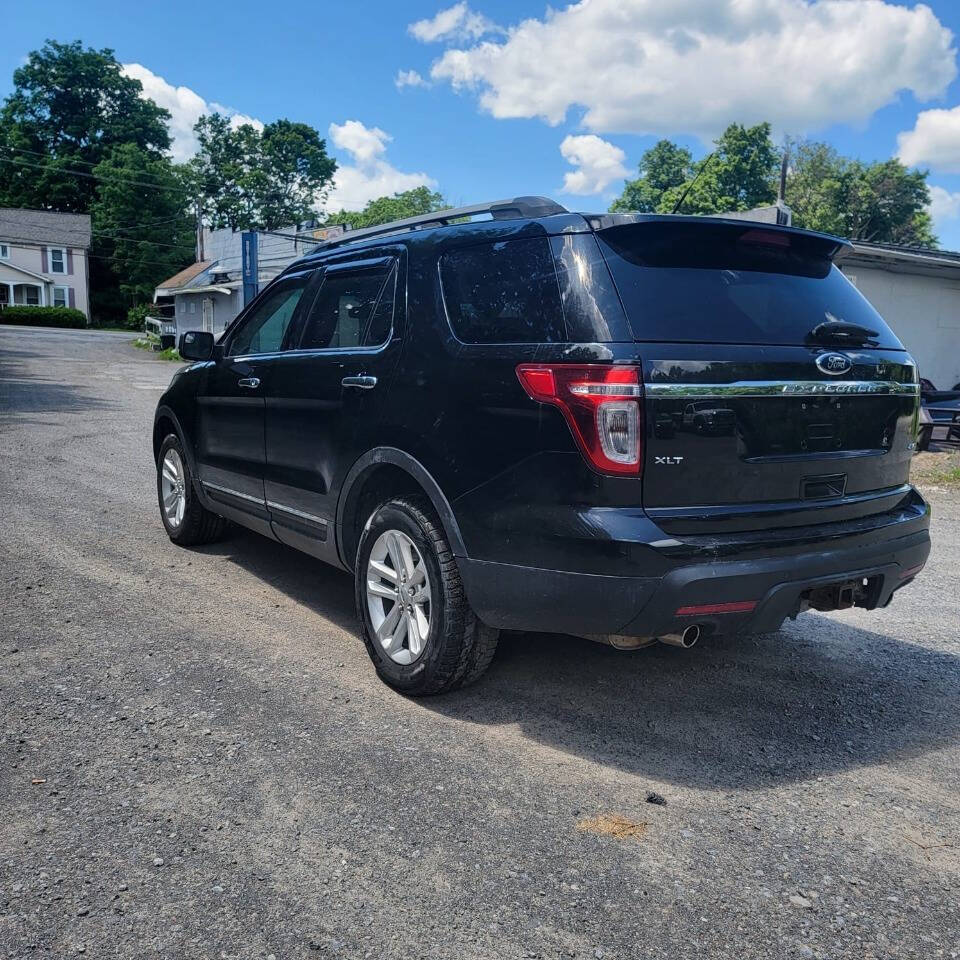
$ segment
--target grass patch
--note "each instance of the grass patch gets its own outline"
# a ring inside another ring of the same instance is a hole
[[[163,350],[159,350],[159,339],[148,334],[134,340],[133,345],[138,348],[151,351],[157,359],[176,362],[182,362],[182,358],[176,348],[168,348]]]
[[[927,451],[916,455],[913,459],[911,469],[911,481],[922,490],[926,488],[937,488],[960,489],[960,451],[938,452],[931,452]]]

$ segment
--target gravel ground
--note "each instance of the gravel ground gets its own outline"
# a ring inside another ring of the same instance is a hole
[[[131,348],[122,335],[0,328],[0,953],[2,957],[337,958],[926,958],[960,956],[960,653],[957,584],[960,496],[943,489],[934,495],[934,552],[925,574],[885,612],[806,615],[774,636],[626,653],[563,636],[507,636],[487,677],[469,691],[416,702],[379,684],[355,630],[349,577],[244,531],[202,551],[174,548],[158,521],[149,437],[153,407],[173,368]]]

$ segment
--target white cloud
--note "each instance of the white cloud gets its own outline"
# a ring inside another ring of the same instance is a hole
[[[919,113],[913,129],[898,134],[898,157],[908,166],[928,166],[943,172],[960,173],[960,105],[951,109],[931,109]]]
[[[397,88],[427,86],[427,82],[417,70],[399,70],[394,82]]]
[[[409,25],[408,32],[422,42],[435,42],[454,38],[475,40],[487,33],[503,33],[503,29],[483,15],[471,10],[467,2],[463,1],[440,11],[432,18],[424,19]]]
[[[262,130],[263,125],[261,121],[214,102],[209,103],[189,87],[173,85],[141,64],[131,63],[122,65],[122,72],[127,76],[140,81],[143,87],[142,96],[150,99],[170,112],[171,153],[174,160],[181,162],[187,160],[197,152],[198,144],[193,128],[202,115],[218,112],[230,117],[233,128],[247,122]]]
[[[387,144],[393,138],[379,127],[368,127],[358,120],[349,120],[342,124],[330,123],[329,136],[334,146],[348,153],[353,164],[338,164],[332,189],[324,204],[326,211],[359,210],[373,199],[421,186],[436,187],[436,181],[424,172],[405,173],[397,169],[385,159]]]
[[[939,186],[934,185],[930,187],[930,197],[929,212],[937,227],[945,221],[960,218],[960,192],[951,192]]]
[[[578,136],[568,136],[560,143],[560,152],[567,161],[578,169],[565,173],[562,192],[581,195],[601,193],[610,183],[625,178],[629,172],[624,164],[625,154],[623,150],[611,143],[593,134]]]
[[[477,94],[481,106],[496,117],[540,117],[553,126],[563,122],[571,108],[582,109],[584,126],[595,132],[667,133],[692,132],[706,139],[732,122],[772,121],[777,129],[801,133],[837,123],[861,123],[904,90],[923,101],[942,94],[957,73],[952,34],[923,3],[911,8],[880,0],[657,0],[583,0],[560,10],[548,10],[543,19],[529,18],[510,28],[505,37],[469,43],[447,51],[432,65],[431,78]]]

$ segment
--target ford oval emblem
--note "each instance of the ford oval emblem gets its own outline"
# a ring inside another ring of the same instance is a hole
[[[833,375],[841,375],[847,373],[852,368],[852,363],[850,359],[844,355],[839,353],[826,353],[818,356],[815,361],[816,365],[820,371],[826,374]]]

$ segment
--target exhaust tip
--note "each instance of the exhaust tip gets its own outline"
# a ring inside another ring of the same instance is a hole
[[[680,633],[664,635],[658,639],[662,643],[677,646],[686,649],[693,647],[698,641],[701,635],[701,627],[695,624],[687,627]]]

